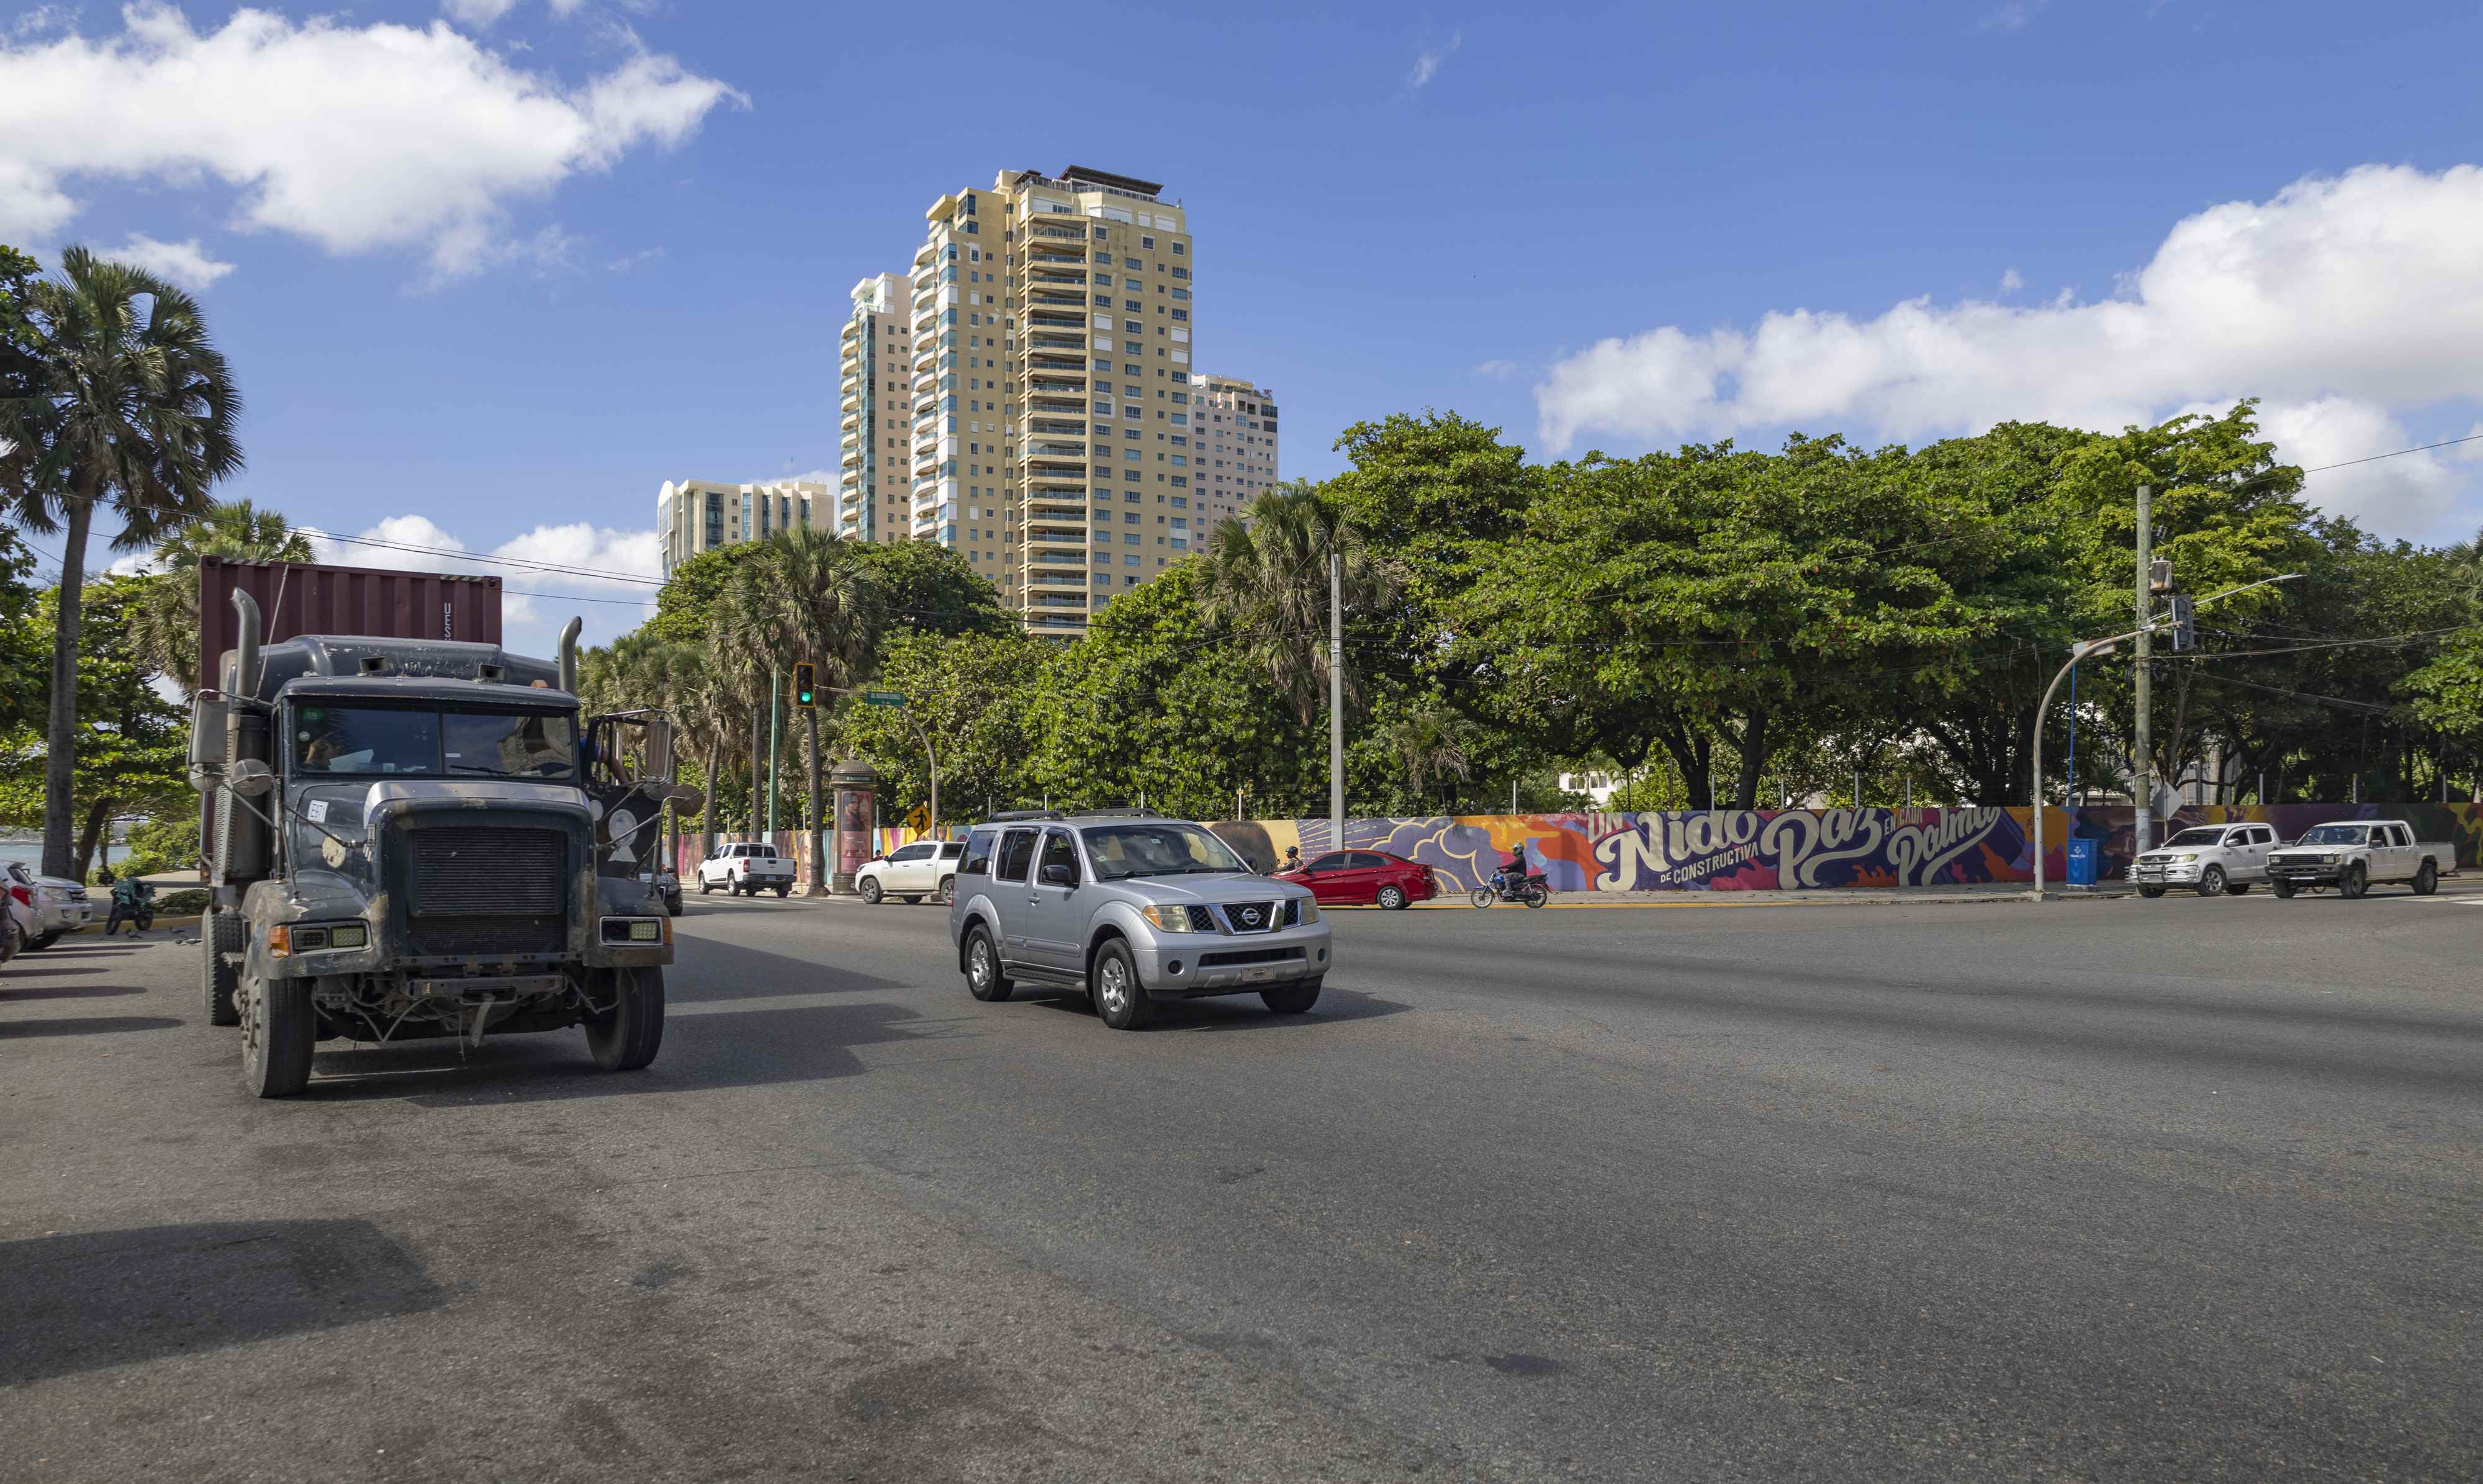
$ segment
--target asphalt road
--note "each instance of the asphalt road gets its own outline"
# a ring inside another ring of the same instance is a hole
[[[662,1058],[644,1074],[595,1072],[576,1034],[322,1053],[308,1097],[266,1104],[243,1097],[233,1035],[202,1022],[193,947],[73,942],[0,968],[0,1474],[14,1479],[2472,1479],[2483,1475],[2483,895],[2275,901],[2236,900],[1336,914],[1339,965],[1314,1016],[1273,1019],[1249,1000],[1174,1006],[1145,1034],[1107,1032],[1076,998],[976,1004],[962,991],[937,908],[691,898]]]

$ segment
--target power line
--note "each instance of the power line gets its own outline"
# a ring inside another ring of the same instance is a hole
[[[2428,451],[2483,439],[2483,432],[2430,444],[2399,450],[2301,470],[2305,474],[2336,469],[2414,453]]]

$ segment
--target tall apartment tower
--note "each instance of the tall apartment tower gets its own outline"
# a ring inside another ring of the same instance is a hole
[[[933,202],[910,279],[911,502],[904,533],[958,548],[1038,635],[1070,640],[1084,633],[1090,612],[1195,549],[1202,534],[1190,370],[1196,262],[1184,210],[1154,182],[1074,166],[1052,177],[1032,171],[1001,172],[990,190],[961,189]]]
[[[1195,484],[1207,530],[1239,515],[1250,501],[1279,482],[1277,408],[1270,391],[1248,381],[1212,375],[1192,378],[1192,413],[1199,466]]]
[[[828,516],[829,489],[823,482],[787,480],[739,484],[698,480],[665,481],[657,496],[657,529],[662,538],[661,563],[664,576],[692,555],[744,541],[762,539],[783,529],[824,527]]]
[[[911,288],[905,277],[883,273],[861,280],[851,292],[853,310],[841,335],[841,436],[837,530],[845,538],[881,542],[905,539],[910,529],[910,475]]]

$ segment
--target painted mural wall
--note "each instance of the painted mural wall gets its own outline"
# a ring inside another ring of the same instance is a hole
[[[1341,841],[1333,839],[1326,819],[1218,822],[1210,827],[1260,869],[1267,869],[1295,846],[1307,859],[1338,846],[1386,851],[1431,867],[1458,888],[1477,887],[1520,842],[1555,891],[1747,890],[2031,883],[2033,872],[2030,808],[1920,808],[1910,809],[1732,810],[1348,819]],[[2472,870],[2483,836],[2483,807],[2470,805],[2302,806],[2189,808],[2157,826],[2158,841],[2188,825],[2231,821],[2271,822],[2287,841],[2316,823],[2363,817],[2408,818],[2425,841],[2453,840],[2461,866]],[[2124,879],[2134,849],[2135,812],[2124,807],[2045,811],[2046,876],[2057,883],[2066,876],[2066,842],[2072,837],[2097,841],[2099,880]]]

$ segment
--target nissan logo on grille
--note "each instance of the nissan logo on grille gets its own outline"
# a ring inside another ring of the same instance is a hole
[[[1256,907],[1244,907],[1240,910],[1240,916],[1244,926],[1255,927],[1260,924],[1262,917],[1261,910]]]

